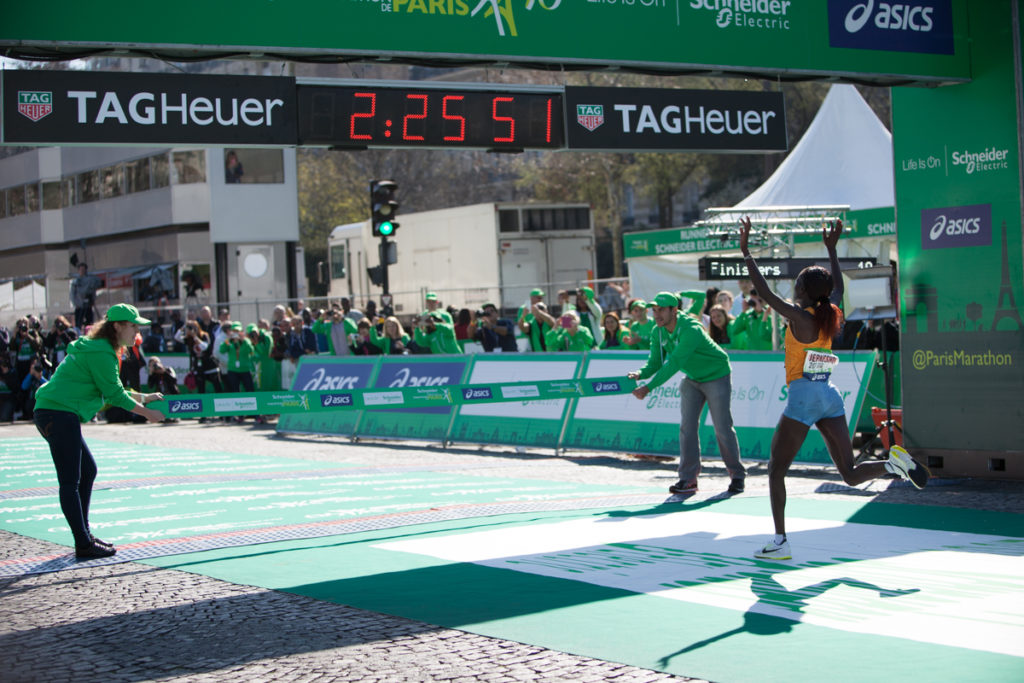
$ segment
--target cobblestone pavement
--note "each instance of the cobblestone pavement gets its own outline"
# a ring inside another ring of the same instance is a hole
[[[647,681],[696,680],[459,631],[298,596],[135,563],[113,565],[0,580],[0,680],[7,681],[299,681],[440,681],[500,683],[506,681],[610,681],[633,683]],[[355,443],[339,438],[276,435],[271,427],[184,423],[170,425],[88,425],[86,439],[262,454],[324,461],[390,465],[414,464],[454,470],[470,462],[479,469],[463,469],[464,475],[516,477],[604,484],[667,486],[674,481],[674,463],[577,451],[555,458],[551,451],[518,451],[512,448],[463,446],[444,450],[438,445],[377,442]],[[833,468],[797,466],[791,478],[790,490],[817,497],[856,496],[885,502],[951,506],[1024,513],[1024,482],[941,481],[922,492],[881,480],[859,491],[824,484],[842,484]],[[61,549],[54,544],[0,531],[0,560],[52,553]],[[721,463],[708,462],[701,477],[702,492],[723,491],[729,482]],[[767,482],[763,462],[751,465],[746,495],[767,495]],[[2,437],[35,436],[31,424],[3,428]]]

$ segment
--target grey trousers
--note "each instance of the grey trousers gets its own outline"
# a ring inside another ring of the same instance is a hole
[[[699,420],[705,402],[707,403],[722,458],[732,479],[745,479],[745,469],[740,460],[738,441],[730,409],[731,393],[731,373],[721,378],[707,382],[697,382],[685,377],[680,385],[681,407],[679,480],[683,482],[696,480],[700,470],[700,449],[698,435]]]

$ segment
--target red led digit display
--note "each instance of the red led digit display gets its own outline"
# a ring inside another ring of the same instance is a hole
[[[402,86],[365,87],[299,84],[299,144],[360,148],[380,147],[476,148],[515,151],[526,149],[555,149],[564,147],[563,96],[561,92],[528,92],[473,89],[461,86],[449,89]]]

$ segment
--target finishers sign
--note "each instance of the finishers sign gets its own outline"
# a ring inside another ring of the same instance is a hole
[[[725,91],[631,88],[596,88],[567,86],[565,90],[566,110],[573,115],[567,116],[568,148],[576,150],[670,151],[745,152],[754,153],[787,151],[787,142],[784,99],[782,92]]]

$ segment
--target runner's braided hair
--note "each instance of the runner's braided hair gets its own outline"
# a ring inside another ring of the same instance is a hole
[[[834,286],[833,276],[826,268],[819,266],[811,266],[804,269],[798,276],[798,280],[807,296],[813,303],[814,310],[813,314],[818,332],[827,331],[829,337],[833,337],[838,333],[842,316],[837,306],[829,302]]]

